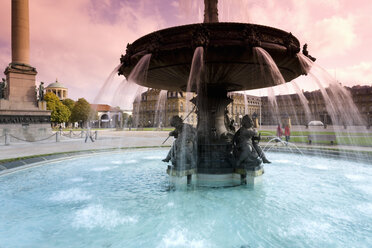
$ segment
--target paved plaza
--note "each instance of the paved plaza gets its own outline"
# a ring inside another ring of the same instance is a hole
[[[11,142],[10,145],[4,146],[4,138],[0,142],[0,160],[38,155],[69,152],[106,149],[138,147],[150,147],[171,146],[175,138],[171,137],[163,144],[162,143],[168,137],[169,131],[117,131],[112,129],[98,130],[98,139],[93,142],[89,139],[85,143],[85,138],[71,138],[62,136],[60,142],[56,142],[55,136],[45,141],[33,142]],[[334,149],[336,148],[357,151],[367,151],[372,152],[372,146],[365,146],[361,147],[353,146],[339,146],[326,145],[318,146],[301,143],[296,145],[303,148],[329,148]],[[335,131],[339,132],[346,131],[340,127],[334,128],[330,127],[326,129],[319,127],[311,127],[308,129],[298,126],[293,126],[292,131],[307,131],[326,132]],[[366,130],[365,127],[360,127],[356,128],[352,128],[353,132],[362,132],[372,136],[372,130]],[[262,128],[265,130],[275,130],[275,126],[267,126]],[[266,144],[263,140],[260,145],[264,146]]]

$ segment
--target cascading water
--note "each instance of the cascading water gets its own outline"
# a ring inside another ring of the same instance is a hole
[[[279,115],[280,114],[278,106],[276,99],[275,93],[274,89],[270,87],[271,88],[267,88],[267,93],[269,102],[271,107],[270,110],[272,116],[274,116],[275,122],[274,124],[280,124],[280,120]]]
[[[161,128],[166,124],[161,122],[161,121],[165,119],[166,105],[165,107],[167,96],[167,91],[165,90],[161,90],[159,93],[158,98],[156,103],[155,112],[154,127]]]
[[[194,52],[190,70],[190,72],[186,88],[186,99],[185,103],[186,115],[193,111],[194,107],[200,104],[197,99],[194,103],[191,102],[193,95],[192,91],[196,91],[195,92],[197,96],[202,91],[201,80],[204,64],[204,51],[203,47],[197,47]],[[186,147],[190,144],[187,144],[187,138],[190,134],[186,132],[190,131],[185,127],[186,123],[185,122],[184,126],[182,134],[182,141],[181,146]],[[181,165],[185,166],[186,154],[181,154]],[[198,121],[198,126],[203,124]],[[198,148],[194,147],[194,151]],[[197,160],[197,156],[195,159]]]
[[[248,102],[246,92],[244,92],[244,114],[247,115],[248,113]]]
[[[134,90],[131,93],[129,98],[131,102],[135,101],[137,103],[133,110],[133,126],[138,127],[140,123],[139,116],[141,109],[141,95],[146,89],[146,87],[140,86],[141,83],[146,82],[148,69],[151,58],[151,54],[146,54],[140,59],[129,75],[127,79],[127,84],[122,84],[122,91],[127,92],[124,94],[128,96],[127,90],[132,89]]]
[[[361,144],[368,144],[368,138],[359,135],[355,125],[365,125],[364,120],[362,119],[358,109],[355,105],[349,92],[327,72],[325,70],[305,56],[299,54],[300,62],[305,66],[311,66],[312,69],[309,73],[311,77],[319,88],[320,91],[325,102],[326,109],[331,118],[333,128],[337,137],[337,141],[342,144],[348,144],[352,145]],[[339,128],[341,125],[344,129]]]
[[[193,95],[192,91],[195,91],[197,95],[202,90],[201,87],[201,78],[203,70],[204,64],[204,51],[203,47],[197,47],[194,52],[194,53],[191,65],[190,72],[186,88],[186,112],[189,113],[192,109],[193,104],[191,102]]]
[[[135,100],[140,103],[140,96],[147,88],[139,85],[138,83],[146,81],[148,68],[151,57],[151,54],[147,54],[141,58],[130,74],[127,79],[122,80],[118,85],[114,80],[115,76],[122,64],[117,65],[105,81],[98,93],[93,102],[98,104],[104,102],[111,101],[111,105],[123,107],[130,108]],[[134,116],[138,116],[138,112],[140,108],[139,103],[133,110]],[[138,117],[137,120],[133,120],[134,126],[138,126]],[[111,95],[110,99],[104,99]],[[124,98],[123,96],[127,96]]]
[[[300,123],[300,121],[296,112],[296,111],[291,95],[288,95],[289,89],[288,84],[284,84],[280,87],[279,91],[282,96],[284,103],[282,104],[282,108],[283,106],[285,107],[281,110],[282,118],[285,118],[285,122],[284,124],[289,126],[290,128],[292,120],[296,121],[294,122],[296,123]]]
[[[276,64],[270,54],[262,48],[260,47],[254,47],[253,50],[253,56],[254,60],[259,66],[260,71],[260,75],[265,82],[270,84],[273,86],[280,85],[285,83],[285,81]]]
[[[300,88],[295,80],[293,80],[292,83],[293,88],[298,96],[302,105],[304,109],[305,119],[305,124],[307,124],[310,120],[311,122],[311,112],[309,106],[308,100],[306,98],[304,94]]]
[[[102,86],[101,87],[93,101],[94,103],[98,103],[102,102],[104,97],[108,95],[108,92],[110,92],[117,88],[118,86],[114,84],[114,78],[117,74],[119,69],[122,65],[123,64],[118,64],[114,69],[109,75]]]
[[[272,86],[284,84],[285,81],[276,64],[270,55],[263,48],[257,47],[253,47],[253,56],[254,60],[259,66],[260,71],[260,75],[265,82],[269,82]],[[270,87],[271,88],[267,88],[268,92],[268,97],[271,107],[270,109],[272,116],[277,116],[277,123],[280,123],[280,119],[278,106],[277,101],[275,95],[274,89]]]

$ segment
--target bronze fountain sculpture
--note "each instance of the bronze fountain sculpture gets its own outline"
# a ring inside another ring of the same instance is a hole
[[[140,59],[147,54],[152,54],[147,74],[147,79],[136,83],[146,87],[174,91],[189,91],[194,92],[198,95],[192,101],[196,106],[198,118],[195,145],[192,156],[196,157],[190,163],[181,158],[172,161],[173,166],[168,167],[168,174],[179,177],[187,177],[190,182],[192,175],[239,175],[244,183],[247,175],[258,176],[264,172],[261,162],[250,163],[236,162],[238,161],[231,132],[225,124],[225,111],[227,106],[232,100],[227,96],[227,92],[256,89],[274,86],[278,83],[273,78],[262,76],[260,65],[254,58],[253,48],[258,47],[263,48],[272,57],[285,81],[288,82],[308,72],[309,68],[304,68],[301,64],[297,55],[300,51],[300,43],[292,34],[275,28],[260,25],[241,23],[224,23],[218,22],[217,0],[204,0],[205,8],[204,23],[179,26],[165,29],[148,34],[127,45],[126,54],[121,56],[119,74],[127,77]],[[190,88],[187,87],[194,52],[197,47],[202,47],[204,51],[204,61],[203,70],[200,76],[200,89],[194,85]]]

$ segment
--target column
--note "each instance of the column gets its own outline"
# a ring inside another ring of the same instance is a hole
[[[206,23],[219,22],[218,17],[218,0],[204,0],[204,8],[205,6],[204,13],[204,23]]]
[[[29,55],[29,48],[30,50],[29,41],[29,7],[28,0],[12,0],[12,33],[11,37],[12,45],[12,63],[19,64],[30,64]]]

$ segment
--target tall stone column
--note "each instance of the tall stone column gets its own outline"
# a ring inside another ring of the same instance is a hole
[[[12,0],[12,31],[11,42],[12,40],[12,63],[17,64],[24,64],[28,65],[30,63],[29,56],[30,47],[29,42],[30,44],[29,21],[29,5],[28,0]]]
[[[12,14],[12,55],[12,61],[6,69],[5,72],[7,78],[8,86],[7,92],[8,99],[12,102],[9,108],[14,109],[33,109],[37,108],[37,101],[35,93],[35,85],[36,69],[29,65],[30,63],[30,46],[29,17],[29,0],[12,0],[12,8],[11,6]]]
[[[37,102],[37,93],[35,88],[36,74],[36,69],[30,65],[30,42],[29,19],[29,0],[11,0],[11,21],[11,34],[12,58],[11,62],[4,72],[7,80],[6,99],[0,99],[0,134],[5,132],[30,141],[36,140],[50,133],[51,129],[50,123],[51,119],[51,111],[46,110],[46,102]]]
[[[218,0],[204,0],[204,7],[205,5],[204,14],[204,23],[219,22],[218,17]]]

